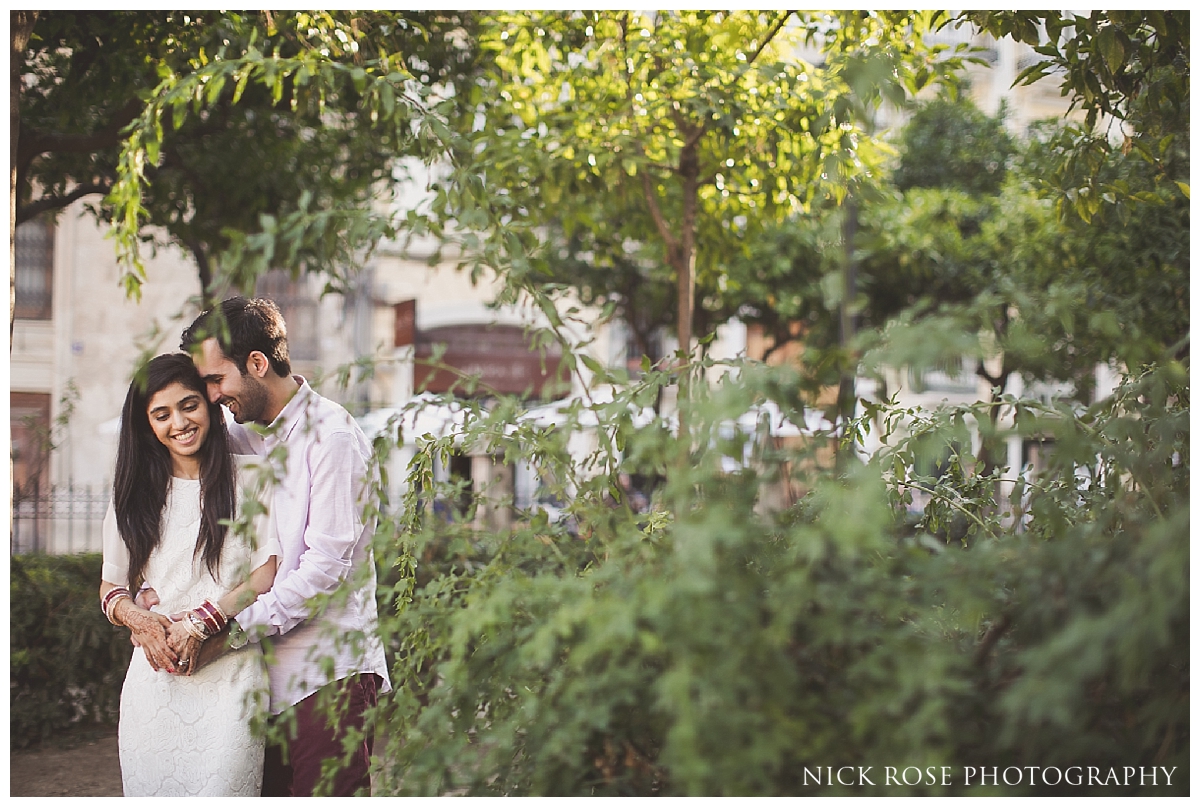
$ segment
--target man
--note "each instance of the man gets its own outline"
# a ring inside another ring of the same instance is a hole
[[[286,448],[285,466],[268,505],[274,517],[283,554],[272,589],[231,620],[228,643],[209,639],[197,666],[218,649],[271,637],[272,654],[268,654],[272,721],[290,707],[296,707],[286,765],[281,748],[268,744],[262,795],[310,795],[320,776],[322,760],[343,755],[342,739],[351,727],[362,730],[364,710],[374,704],[377,692],[391,689],[382,647],[376,635],[375,574],[370,545],[375,519],[364,519],[362,502],[368,481],[369,442],[343,407],[317,394],[302,377],[291,375],[284,320],[271,300],[235,297],[200,315],[183,333],[180,347],[191,354],[212,400],[225,406],[238,424],[254,423],[268,427],[265,433],[230,424],[230,442],[236,452],[278,456],[276,448]],[[372,742],[368,733],[350,767],[339,772],[332,795],[369,794],[368,763]],[[319,702],[335,696],[349,700],[349,711],[332,729]],[[335,598],[318,607],[313,599],[333,594],[347,578],[361,582],[344,601]]]

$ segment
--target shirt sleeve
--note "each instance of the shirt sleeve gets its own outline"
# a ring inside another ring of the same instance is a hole
[[[263,515],[256,516],[254,520],[254,529],[256,541],[251,558],[251,569],[257,569],[267,562],[272,556],[282,557],[282,549],[277,535],[275,519],[273,513],[269,511]]]
[[[267,512],[255,515],[252,524],[250,569],[257,569],[265,563],[273,556],[282,557],[282,549],[277,532],[276,520],[271,508],[267,508]],[[234,455],[237,472],[237,490],[239,510],[248,497],[260,502],[266,498],[269,485],[264,481],[267,477],[261,459],[253,455]]]
[[[120,536],[114,506],[110,503],[102,527],[102,580],[120,586],[127,586],[130,560],[128,550]]]
[[[310,602],[315,597],[333,594],[352,570],[354,553],[362,537],[364,524],[358,495],[367,471],[366,459],[360,451],[354,435],[348,432],[335,432],[312,444],[310,459],[310,491],[307,519],[303,536],[303,550],[296,570],[276,578],[273,588],[237,615],[238,624],[254,639],[286,633],[309,618],[314,610]]]

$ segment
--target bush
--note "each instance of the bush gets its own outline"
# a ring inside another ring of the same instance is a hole
[[[10,743],[15,749],[37,744],[54,734],[80,722],[109,723],[117,720],[121,687],[132,651],[127,632],[111,626],[100,612],[98,594],[102,563],[99,553],[63,556],[43,555],[13,555],[10,563]]]
[[[407,795],[606,795],[1143,794],[1188,792],[1188,533],[1189,406],[1186,368],[1172,363],[1130,380],[1112,398],[1089,409],[1005,400],[1020,411],[1011,429],[1054,439],[1051,466],[1018,489],[1029,516],[1018,522],[994,496],[1000,480],[985,478],[962,430],[990,425],[987,402],[920,419],[885,404],[868,417],[877,425],[907,423],[869,463],[830,467],[815,446],[782,452],[770,440],[755,440],[750,462],[730,469],[745,440],[721,428],[751,401],[779,393],[787,382],[748,363],[715,390],[697,390],[688,417],[694,445],[670,439],[666,425],[632,428],[625,405],[653,395],[653,374],[598,408],[597,450],[581,464],[566,458],[572,423],[542,431],[517,422],[501,406],[468,422],[462,434],[534,462],[571,493],[568,518],[553,522],[535,513],[503,533],[432,519],[419,501],[437,495],[431,471],[434,455],[454,448],[453,438],[426,442],[411,464],[407,508],[382,524],[377,553],[397,570],[381,620],[394,657],[394,694],[382,698],[378,718],[387,741],[376,791]],[[623,506],[617,471],[667,477],[647,514]],[[776,512],[758,505],[787,463],[810,492],[795,506]],[[918,476],[917,452],[940,440],[958,450],[941,480]],[[1102,770],[1106,784],[1069,785],[1030,773],[1028,767]],[[1170,782],[1113,784],[1108,773],[1126,766],[1175,768]],[[914,525],[904,506],[913,484],[933,492],[925,517]],[[830,783],[828,770],[873,765],[868,782]],[[982,768],[1024,768],[1021,784],[979,780]],[[885,766],[923,772],[912,787],[885,782]],[[952,773],[931,783],[924,771],[944,766]]]

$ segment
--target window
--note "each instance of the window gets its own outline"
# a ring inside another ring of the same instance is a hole
[[[921,393],[929,392],[942,393],[952,392],[957,393],[967,393],[976,391],[975,362],[967,356],[944,359],[925,369],[909,368],[909,381],[914,392]]]
[[[11,455],[14,492],[17,500],[36,496],[40,492],[48,492],[49,472],[50,399],[49,393],[10,392],[10,417]]]
[[[259,279],[256,290],[256,296],[270,299],[276,304],[286,323],[289,358],[293,361],[316,361],[319,357],[318,302],[310,289],[305,275],[296,280],[285,270],[276,269],[268,272]]]
[[[463,397],[486,397],[499,394],[563,397],[571,388],[564,376],[565,367],[561,358],[561,347],[554,343],[547,345],[544,352],[530,347],[530,338],[523,327],[492,323],[441,326],[415,332],[414,388],[419,391],[450,392]],[[467,376],[478,378],[479,386],[473,388],[466,380]],[[442,350],[440,362],[436,364],[430,361],[437,350]]]
[[[1049,438],[1023,439],[1022,446],[1022,467],[1030,469],[1035,476],[1048,470],[1055,444],[1053,439]]]
[[[640,378],[643,356],[648,357],[652,365],[663,359],[663,350],[661,329],[656,329],[649,334],[648,342],[644,350],[633,329],[626,325],[625,334],[625,366],[631,378]]]
[[[48,217],[39,217],[17,226],[15,240],[15,318],[39,320],[49,320],[52,314],[54,223]]]

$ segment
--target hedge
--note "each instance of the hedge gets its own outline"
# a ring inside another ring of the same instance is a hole
[[[10,563],[10,742],[13,749],[32,746],[73,725],[81,723],[111,723],[117,720],[121,687],[132,650],[127,631],[111,627],[99,609],[98,591],[102,562],[100,553],[72,555],[13,555]]]

